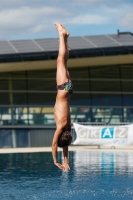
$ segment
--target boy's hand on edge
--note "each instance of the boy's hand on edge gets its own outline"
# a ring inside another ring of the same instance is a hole
[[[64,166],[61,164],[57,162],[54,163],[59,169],[64,170]]]
[[[69,164],[67,163],[63,163],[62,166],[64,167],[64,171],[66,171],[66,172],[70,170]]]

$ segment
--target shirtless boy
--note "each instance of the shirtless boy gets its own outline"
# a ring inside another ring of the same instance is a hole
[[[73,92],[73,85],[71,81],[67,67],[67,61],[69,54],[68,48],[67,41],[69,34],[66,30],[64,26],[58,23],[55,23],[56,28],[58,32],[59,38],[59,49],[57,61],[57,69],[56,76],[57,88],[57,92],[56,101],[54,109],[54,116],[56,124],[56,130],[53,138],[52,147],[52,153],[54,164],[62,170],[67,171],[70,169],[68,162],[68,147],[71,143],[72,139],[71,133],[70,135],[71,127],[70,115],[69,104],[70,98]],[[65,163],[61,164],[57,161],[57,150],[58,146],[63,148],[64,162]]]

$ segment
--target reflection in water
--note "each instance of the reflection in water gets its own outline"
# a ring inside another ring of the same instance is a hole
[[[114,153],[108,153],[108,156],[107,153],[102,152],[101,155],[101,174],[108,173],[106,174],[110,173],[113,174],[114,172],[114,167],[115,161],[114,157],[115,157]]]
[[[44,153],[35,153],[13,154],[0,154],[0,196],[2,200],[16,200],[25,199],[23,200],[32,199],[42,200],[45,199],[69,199],[78,200],[76,199],[90,200],[94,199],[99,200],[116,200],[123,199],[128,200],[133,199],[133,191],[132,187],[133,183],[133,153],[125,152],[126,153],[116,152],[114,153],[110,152],[88,151],[76,151],[74,152],[69,152],[70,164],[71,169],[68,173],[60,171],[57,167],[53,165],[52,157],[50,152]],[[62,163],[62,153],[58,151],[58,160]]]

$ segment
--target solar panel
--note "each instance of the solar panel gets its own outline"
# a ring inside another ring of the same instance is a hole
[[[0,54],[9,54],[16,53],[16,52],[8,42],[9,41],[0,41]]]
[[[123,45],[133,45],[133,36],[129,34],[122,34],[118,35],[108,35],[111,37],[116,40],[116,41],[121,43]]]
[[[101,35],[78,37],[69,37],[68,40],[68,44],[71,49],[80,50],[85,49],[89,49],[109,47],[129,46],[133,46],[133,36],[130,34],[110,34],[108,35]],[[26,53],[43,52],[47,52],[58,51],[59,41],[59,39],[57,38],[47,38],[45,39],[25,40],[4,41],[0,41],[0,54],[9,54]]]
[[[69,37],[68,41],[68,45],[69,45],[71,49],[83,49],[88,48],[86,49],[90,48],[94,48],[95,46],[91,43],[90,42],[87,38],[87,37],[82,38],[84,37]]]
[[[100,35],[102,36],[85,36],[98,47],[108,47],[119,46],[119,44],[113,40],[111,40],[108,36],[104,35]]]
[[[39,46],[40,45],[44,50],[45,51],[57,51],[58,49],[59,43],[58,39],[52,38],[48,39],[37,39],[35,40]]]
[[[39,52],[42,50],[31,40],[22,40],[18,41],[10,41],[13,46],[18,50],[18,52],[22,53],[31,52]]]

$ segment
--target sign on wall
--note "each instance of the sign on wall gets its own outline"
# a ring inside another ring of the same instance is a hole
[[[75,141],[72,143],[75,145],[86,145],[111,146],[121,146],[125,145],[125,146],[129,145],[133,145],[133,125],[114,126],[92,126],[82,125],[75,123],[73,123],[77,137]]]

